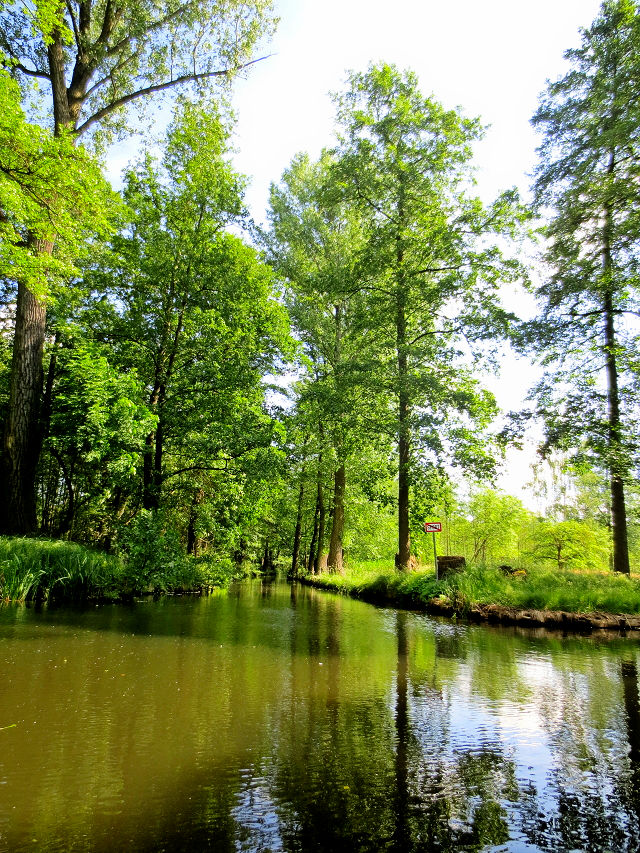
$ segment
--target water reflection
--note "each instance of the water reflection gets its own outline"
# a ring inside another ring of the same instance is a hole
[[[33,611],[22,608],[0,609],[0,851],[52,850],[379,851],[634,851],[640,848],[640,701],[635,640],[603,640],[454,625],[407,612],[387,611],[305,588],[255,582],[218,598],[169,600],[135,606]]]

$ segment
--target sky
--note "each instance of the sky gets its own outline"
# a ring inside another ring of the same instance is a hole
[[[579,28],[589,26],[601,4],[596,0],[537,0],[536,4],[519,0],[384,0],[279,0],[276,7],[281,20],[276,35],[262,52],[273,54],[253,67],[246,79],[238,82],[233,103],[238,117],[236,140],[238,169],[253,178],[248,200],[257,219],[264,217],[269,183],[278,179],[296,152],[303,151],[315,155],[333,140],[333,106],[329,93],[343,90],[347,70],[363,71],[372,62],[388,62],[417,73],[423,93],[434,97],[448,108],[459,106],[466,115],[477,116],[489,127],[484,141],[477,148],[478,181],[481,194],[488,199],[512,184],[527,189],[538,137],[529,123],[546,80],[561,77],[567,66],[562,53],[579,42]]]
[[[423,94],[432,96],[447,108],[458,107],[468,116],[479,116],[488,130],[474,152],[479,195],[487,202],[508,187],[517,186],[525,198],[529,191],[539,138],[529,123],[546,82],[566,74],[565,50],[580,45],[580,28],[588,27],[598,12],[601,0],[538,0],[534,3],[517,0],[360,0],[278,0],[276,9],[281,21],[274,37],[261,53],[272,54],[252,68],[246,78],[236,82],[233,106],[237,114],[235,165],[251,179],[247,200],[256,221],[265,220],[270,182],[277,182],[295,154],[304,150],[314,157],[334,140],[334,107],[329,93],[344,90],[347,70],[364,71],[370,63],[387,62],[417,73]],[[495,393],[503,409],[519,408],[539,372],[528,362],[507,351],[499,377],[487,377],[485,384]],[[537,501],[523,486],[532,479],[531,464],[535,459],[536,435],[531,435],[522,452],[510,451],[498,485],[537,509]],[[505,294],[510,310],[529,309],[530,303],[520,294]]]

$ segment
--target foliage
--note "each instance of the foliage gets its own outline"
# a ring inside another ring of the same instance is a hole
[[[480,386],[475,374],[485,355],[481,341],[507,335],[513,318],[500,306],[498,285],[520,279],[524,272],[515,258],[504,257],[495,237],[513,238],[524,215],[513,192],[504,194],[487,210],[473,194],[470,173],[471,145],[481,135],[479,121],[467,119],[419,93],[416,76],[387,65],[371,66],[366,73],[350,75],[347,91],[336,98],[340,133],[333,179],[361,221],[363,240],[358,256],[356,286],[364,295],[359,331],[375,338],[375,364],[371,377],[388,394],[391,431],[397,441],[399,493],[398,498],[399,566],[409,565],[409,494],[412,472],[421,453],[434,466],[446,458],[450,464],[486,476],[494,469],[489,437],[484,431],[496,411],[494,398]],[[469,356],[474,359],[474,373],[469,368]]]
[[[45,444],[45,455],[41,464],[42,492],[42,527],[59,535],[74,534],[89,540],[98,540],[104,514],[109,512],[115,494],[128,488],[143,450],[145,436],[155,424],[155,416],[143,406],[141,384],[134,374],[119,372],[108,362],[105,350],[94,342],[77,340],[68,335],[64,346],[51,355],[56,358],[55,398]],[[61,500],[58,494],[60,472],[66,493],[66,500]]]
[[[126,106],[132,102],[140,104],[165,92],[195,84],[202,89],[210,82],[224,80],[248,63],[257,41],[274,29],[271,0],[175,1],[127,0],[116,7],[109,3],[88,5],[76,1],[63,5],[33,0],[18,7],[6,2],[0,18],[0,45],[25,86],[32,79],[47,81],[51,86],[56,127],[69,126],[80,134],[99,126],[102,136],[126,130]],[[30,93],[35,112],[42,111],[48,99],[46,89]],[[56,87],[58,75],[71,83],[64,94]]]
[[[227,587],[232,580],[242,577],[242,573],[231,560],[208,554],[198,558],[187,558],[175,532],[163,525],[157,516],[142,514],[132,528],[122,535],[119,555],[112,555],[74,543],[57,540],[8,537],[0,537],[0,601],[29,601],[61,598],[94,599],[98,598],[121,599],[148,592],[196,592]]]
[[[609,545],[608,537],[587,524],[572,520],[558,522],[542,521],[533,527],[532,532],[533,545],[531,553],[536,562],[551,561],[559,571],[569,568],[576,569],[599,569],[605,567],[608,562]]]
[[[624,489],[639,461],[637,451],[638,419],[637,323],[638,303],[637,279],[640,220],[636,190],[640,169],[638,138],[640,130],[640,14],[633,0],[606,0],[592,26],[582,33],[582,46],[566,53],[572,67],[564,77],[548,86],[533,121],[544,133],[535,185],[537,204],[552,211],[545,233],[549,275],[538,291],[543,307],[539,318],[530,326],[529,337],[547,369],[534,394],[547,429],[546,446],[570,449],[610,474],[614,570],[629,571]]]
[[[22,107],[19,88],[5,68],[0,68],[0,278],[6,281],[21,281],[42,297],[52,294],[53,290],[77,271],[77,263],[90,249],[92,239],[104,239],[110,231],[118,207],[116,197],[103,177],[96,162],[67,134],[56,135],[27,121]],[[37,247],[41,242],[55,241],[55,251],[42,253]]]
[[[179,585],[186,572],[188,562],[178,534],[161,512],[152,512],[144,510],[137,514],[128,526],[120,530],[118,538],[118,553],[125,567],[122,580],[125,588],[133,592],[145,591],[149,589],[165,591]]]
[[[180,102],[161,158],[145,154],[128,175],[124,193],[129,217],[106,251],[97,254],[87,267],[76,298],[58,302],[49,320],[56,339],[50,350],[51,411],[40,471],[42,526],[50,532],[113,545],[119,532],[133,526],[140,509],[160,511],[190,553],[213,545],[231,556],[250,535],[241,528],[247,509],[244,494],[252,477],[260,479],[274,466],[267,457],[277,455],[282,432],[266,403],[266,377],[290,348],[286,314],[275,298],[271,271],[241,239],[226,229],[243,216],[243,179],[229,166],[228,132],[213,104],[206,108]]]

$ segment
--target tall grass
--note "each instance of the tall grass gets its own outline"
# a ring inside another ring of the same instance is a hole
[[[640,614],[640,578],[595,571],[555,571],[545,567],[533,567],[524,575],[506,575],[498,569],[472,564],[462,572],[436,582],[432,568],[400,573],[387,561],[378,563],[364,563],[349,565],[344,575],[325,574],[314,577],[314,585],[368,598],[406,604],[427,602],[438,595],[449,600],[460,613],[475,605],[496,604],[517,609],[560,610],[577,613],[589,613],[597,611],[618,614]]]
[[[105,595],[114,590],[123,570],[122,563],[116,557],[86,548],[75,543],[56,540],[10,537],[0,537],[0,600],[24,601],[61,594],[67,597],[94,595]]]
[[[139,548],[132,553],[114,556],[67,541],[34,538],[0,537],[0,601],[24,601],[54,598],[75,599],[94,598],[127,599],[142,593],[155,593],[208,590],[226,586],[239,575],[238,569],[230,560],[211,555],[195,558],[164,551],[161,541],[157,546],[153,564],[141,559]]]
[[[518,609],[561,610],[578,613],[589,613],[597,611],[620,614],[635,614],[640,612],[640,578],[601,571],[560,571],[541,566],[531,568],[525,576],[505,575],[499,570],[480,566],[470,566],[466,571],[443,582],[445,594],[463,605],[484,604],[497,604]]]

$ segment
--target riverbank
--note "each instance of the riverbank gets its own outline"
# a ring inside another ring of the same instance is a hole
[[[25,537],[0,537],[0,601],[24,602],[54,599],[126,601],[138,595],[183,592],[200,592],[227,586],[236,575],[235,568],[229,561],[222,561],[208,555],[198,558],[168,554],[164,560],[161,555],[151,563],[141,551],[134,552],[126,559],[68,541]]]
[[[324,574],[298,578],[301,582],[317,588],[346,594],[375,604],[392,605],[422,610],[430,614],[494,624],[519,625],[587,632],[598,630],[640,631],[640,578],[595,572],[552,571],[545,568],[537,568],[521,574],[505,574],[502,570],[471,565],[464,571],[436,582],[433,569],[401,573],[388,566],[364,564],[348,568],[344,575]]]

